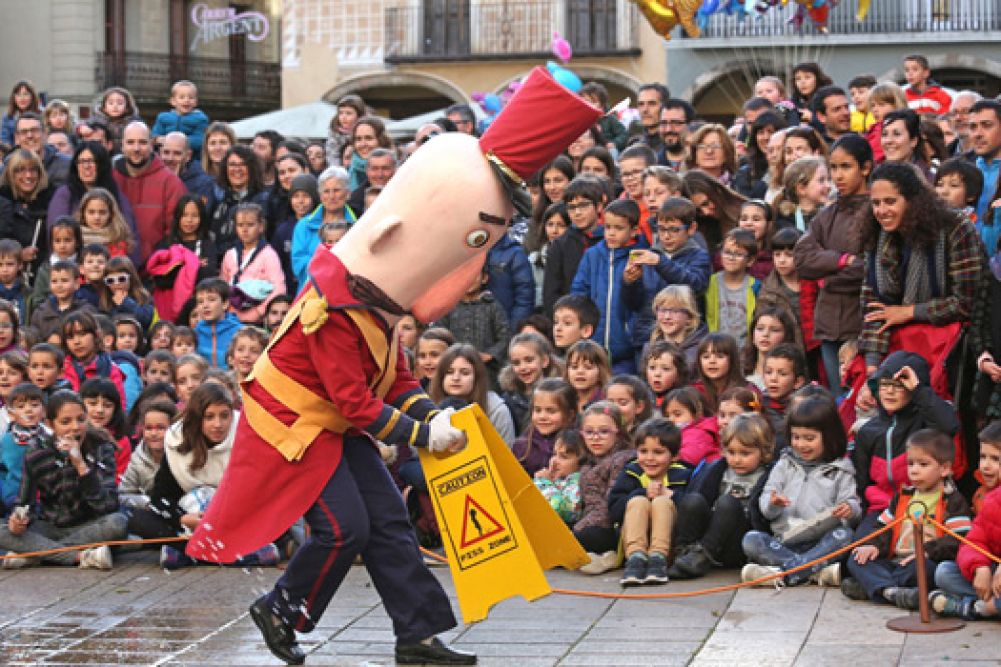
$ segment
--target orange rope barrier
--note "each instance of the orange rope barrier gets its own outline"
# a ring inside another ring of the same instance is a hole
[[[132,545],[151,544],[164,544],[185,541],[189,539],[188,537],[171,537],[167,538],[162,538],[135,540],[120,540],[91,543],[87,544],[73,545],[42,551],[18,553],[9,553],[5,555],[0,555],[0,560],[5,560],[15,558],[34,558],[75,551],[81,551],[86,549],[104,546]]]
[[[757,586],[810,568],[817,564],[839,556],[867,542],[873,538],[893,529],[898,524],[908,519],[906,515],[898,518],[868,535],[845,546],[821,558],[803,564],[794,568],[776,573],[748,582],[740,582],[701,590],[643,594],[611,593],[558,588],[553,588],[552,592],[557,594],[612,599],[629,599],[640,600],[686,598],[736,590],[741,588]],[[421,548],[421,552],[439,562],[447,562],[447,559],[431,551]]]
[[[931,517],[927,517],[929,522],[947,534],[953,537],[982,555],[996,563],[1001,565],[1001,558],[997,557],[978,545],[951,530]]]

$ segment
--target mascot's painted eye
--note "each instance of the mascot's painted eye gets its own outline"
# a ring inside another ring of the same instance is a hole
[[[472,248],[479,248],[483,246],[488,242],[490,235],[486,230],[478,229],[468,233],[466,240],[467,245]]]

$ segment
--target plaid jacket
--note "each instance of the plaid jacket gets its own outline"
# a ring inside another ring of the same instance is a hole
[[[42,438],[32,443],[25,455],[24,470],[18,504],[32,506],[32,514],[59,527],[73,526],[116,511],[119,506],[116,484],[115,444],[109,442],[93,441],[89,434],[83,447],[84,457],[90,471],[81,477],[63,452],[57,450],[52,437]],[[33,505],[36,497],[39,501],[38,507]]]
[[[973,314],[975,301],[982,284],[983,272],[987,270],[986,255],[978,232],[972,223],[963,220],[955,226],[946,238],[946,278],[945,295],[916,305],[914,321],[940,325],[956,322],[970,323]],[[877,356],[881,359],[889,352],[890,330],[878,333],[881,322],[863,322],[860,338],[860,353],[869,356]],[[870,278],[868,274],[861,291],[862,312],[866,314],[870,303],[876,302],[877,298],[870,284]],[[901,249],[895,245],[889,249],[892,259],[899,259]]]

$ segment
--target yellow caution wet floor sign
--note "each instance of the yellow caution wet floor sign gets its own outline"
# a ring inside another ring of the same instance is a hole
[[[433,454],[422,448],[420,456],[435,510],[464,621],[468,623],[483,620],[494,603],[519,594],[530,602],[551,592],[543,571],[559,565],[573,570],[589,562],[586,554],[567,527],[544,498],[478,406],[472,405],[455,414],[451,423],[468,434],[468,447],[454,455]]]

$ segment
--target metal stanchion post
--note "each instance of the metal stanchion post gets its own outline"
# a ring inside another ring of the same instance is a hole
[[[908,514],[912,524],[916,566],[919,594],[919,613],[918,617],[912,614],[892,619],[886,623],[888,628],[899,632],[922,633],[935,633],[955,631],[965,626],[965,622],[959,619],[951,618],[931,617],[928,598],[929,594],[927,583],[927,565],[923,541],[924,535],[924,521],[929,510],[927,506],[919,502],[912,502],[908,507]],[[921,514],[917,515],[912,511],[915,506],[921,508]]]

